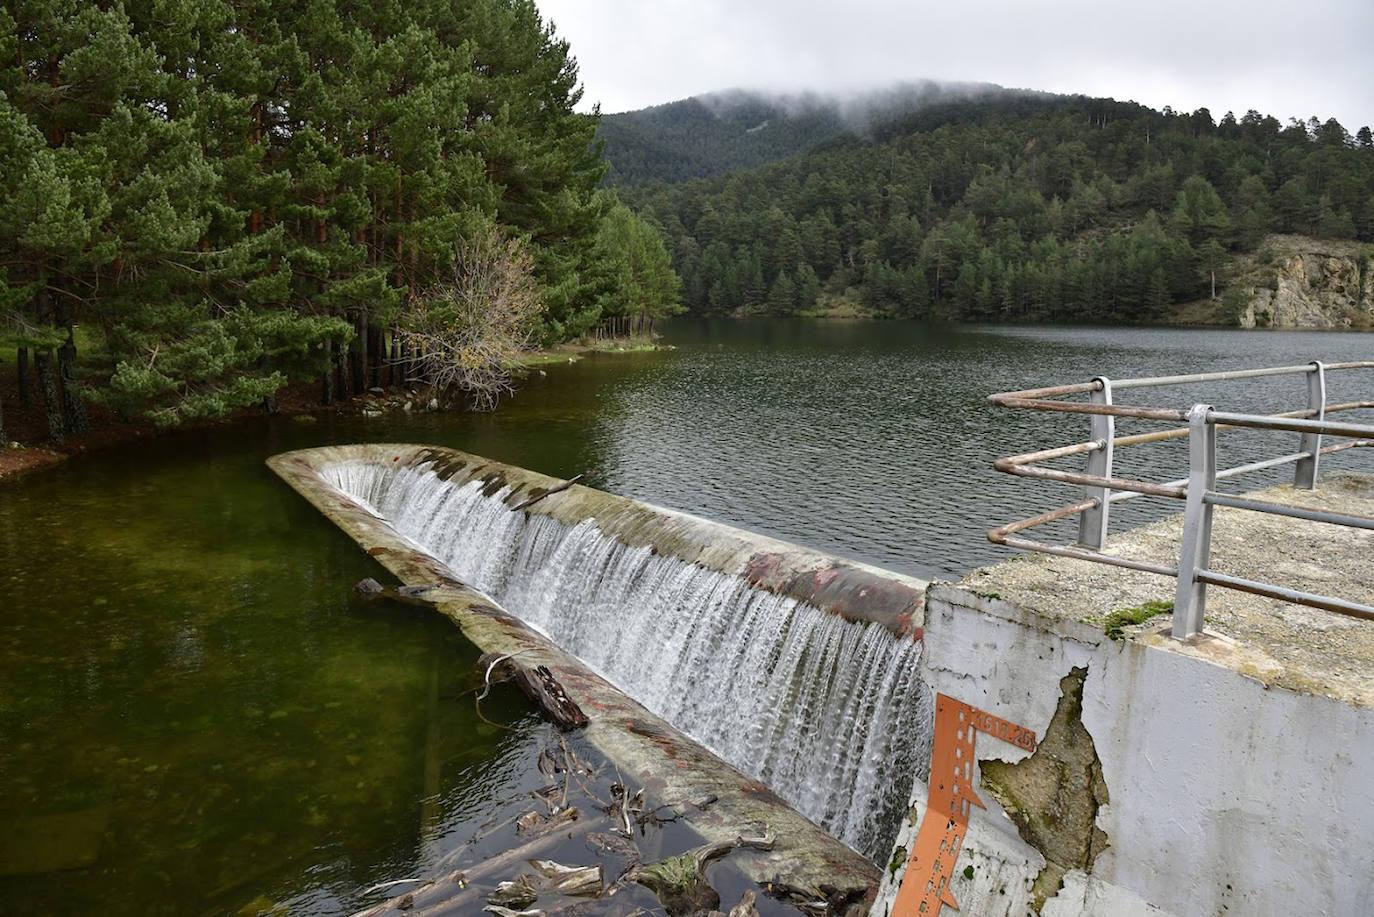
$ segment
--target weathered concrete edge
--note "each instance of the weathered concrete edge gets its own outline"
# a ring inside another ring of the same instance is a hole
[[[633,547],[650,546],[655,552],[724,573],[741,576],[760,589],[794,598],[855,622],[876,622],[898,635],[920,639],[927,582],[678,511],[660,507],[577,484],[556,493],[549,493],[567,482],[537,472],[452,449],[410,444],[360,444],[310,449],[297,453],[319,467],[337,462],[370,461],[393,467],[431,467],[440,478],[464,483],[477,480],[494,493],[503,486],[511,487],[505,502],[512,508],[531,498],[548,494],[524,512],[548,516],[570,527],[592,517],[603,532]]]
[[[773,851],[740,850],[732,855],[732,862],[757,883],[779,878],[798,885],[832,884],[841,887],[877,887],[878,868],[787,805],[763,784],[748,778],[619,691],[593,671],[493,603],[491,599],[459,582],[448,568],[401,536],[385,521],[321,480],[315,467],[322,449],[270,457],[268,466],[406,585],[438,584],[427,596],[482,651],[515,654],[528,665],[546,664],[591,719],[584,736],[662,804],[686,808],[684,820],[710,842],[731,841],[744,829],[766,823],[779,839]],[[707,793],[717,795],[718,801],[703,812],[689,805]]]

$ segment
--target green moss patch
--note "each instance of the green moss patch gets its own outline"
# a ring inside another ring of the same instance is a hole
[[[1105,617],[1101,622],[1105,633],[1109,638],[1116,640],[1124,639],[1126,627],[1141,624],[1159,615],[1172,614],[1174,606],[1172,601],[1152,601],[1144,602],[1141,606],[1117,609]]]

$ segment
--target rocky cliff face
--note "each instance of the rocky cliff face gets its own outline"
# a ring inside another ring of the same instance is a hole
[[[1242,327],[1374,329],[1374,268],[1369,253],[1347,243],[1326,244],[1315,240],[1294,240],[1289,236],[1270,248],[1274,253],[1268,268],[1269,277],[1267,287],[1256,275],[1249,278],[1256,285],[1247,287],[1250,301],[1238,319]]]

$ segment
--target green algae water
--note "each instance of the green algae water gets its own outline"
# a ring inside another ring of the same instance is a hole
[[[420,873],[463,843],[502,805],[526,792],[540,744],[532,717],[514,689],[498,688],[476,712],[476,652],[447,621],[420,609],[363,605],[350,597],[353,582],[386,574],[262,465],[269,454],[326,443],[406,441],[446,445],[564,477],[585,472],[592,485],[920,576],[952,576],[1007,555],[984,541],[985,529],[1068,501],[1073,492],[1028,485],[990,471],[994,457],[1072,440],[1072,423],[987,408],[989,392],[1091,378],[1370,358],[1374,337],[1359,334],[941,327],[899,323],[679,322],[667,330],[673,351],[603,356],[537,373],[495,415],[389,415],[380,418],[260,419],[218,429],[187,431],[81,458],[0,488],[0,912],[18,914],[347,914],[377,900],[369,886]],[[1217,404],[1236,410],[1266,409],[1267,390],[1230,388]],[[1372,449],[1337,455],[1331,466],[1369,468]],[[1145,500],[1124,507],[1119,525],[1143,521]]]
[[[461,822],[465,808],[478,813],[525,747],[523,739],[476,718],[471,693],[476,652],[447,621],[419,610],[357,605],[349,599],[349,585],[378,571],[355,547],[261,467],[261,429],[254,448],[223,450],[224,434],[190,435],[73,463],[0,490],[0,540],[4,625],[0,635],[0,909],[7,913],[133,914],[256,913],[282,905],[300,913],[342,912],[355,903],[359,888],[413,870],[422,841],[425,800],[457,792],[443,817]],[[512,720],[524,709],[503,691],[485,709],[489,718]]]

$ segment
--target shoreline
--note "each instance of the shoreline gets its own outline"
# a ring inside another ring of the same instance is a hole
[[[0,396],[4,410],[4,428],[9,441],[0,441],[0,486],[60,464],[73,457],[165,433],[221,425],[268,413],[262,406],[240,408],[220,418],[161,428],[147,420],[123,421],[112,412],[88,404],[91,428],[87,433],[68,435],[62,443],[53,443],[47,436],[46,418],[39,393],[32,391],[28,407],[19,406],[17,381],[11,364],[0,365]],[[319,381],[290,383],[275,394],[276,406],[270,413],[281,416],[361,414],[375,409],[378,400],[406,400],[406,395],[427,402],[432,396],[428,386],[395,386],[368,389],[327,406],[319,403]],[[566,343],[525,354],[510,367],[516,381],[547,366],[574,362],[594,354],[636,353],[668,348],[642,336]]]

